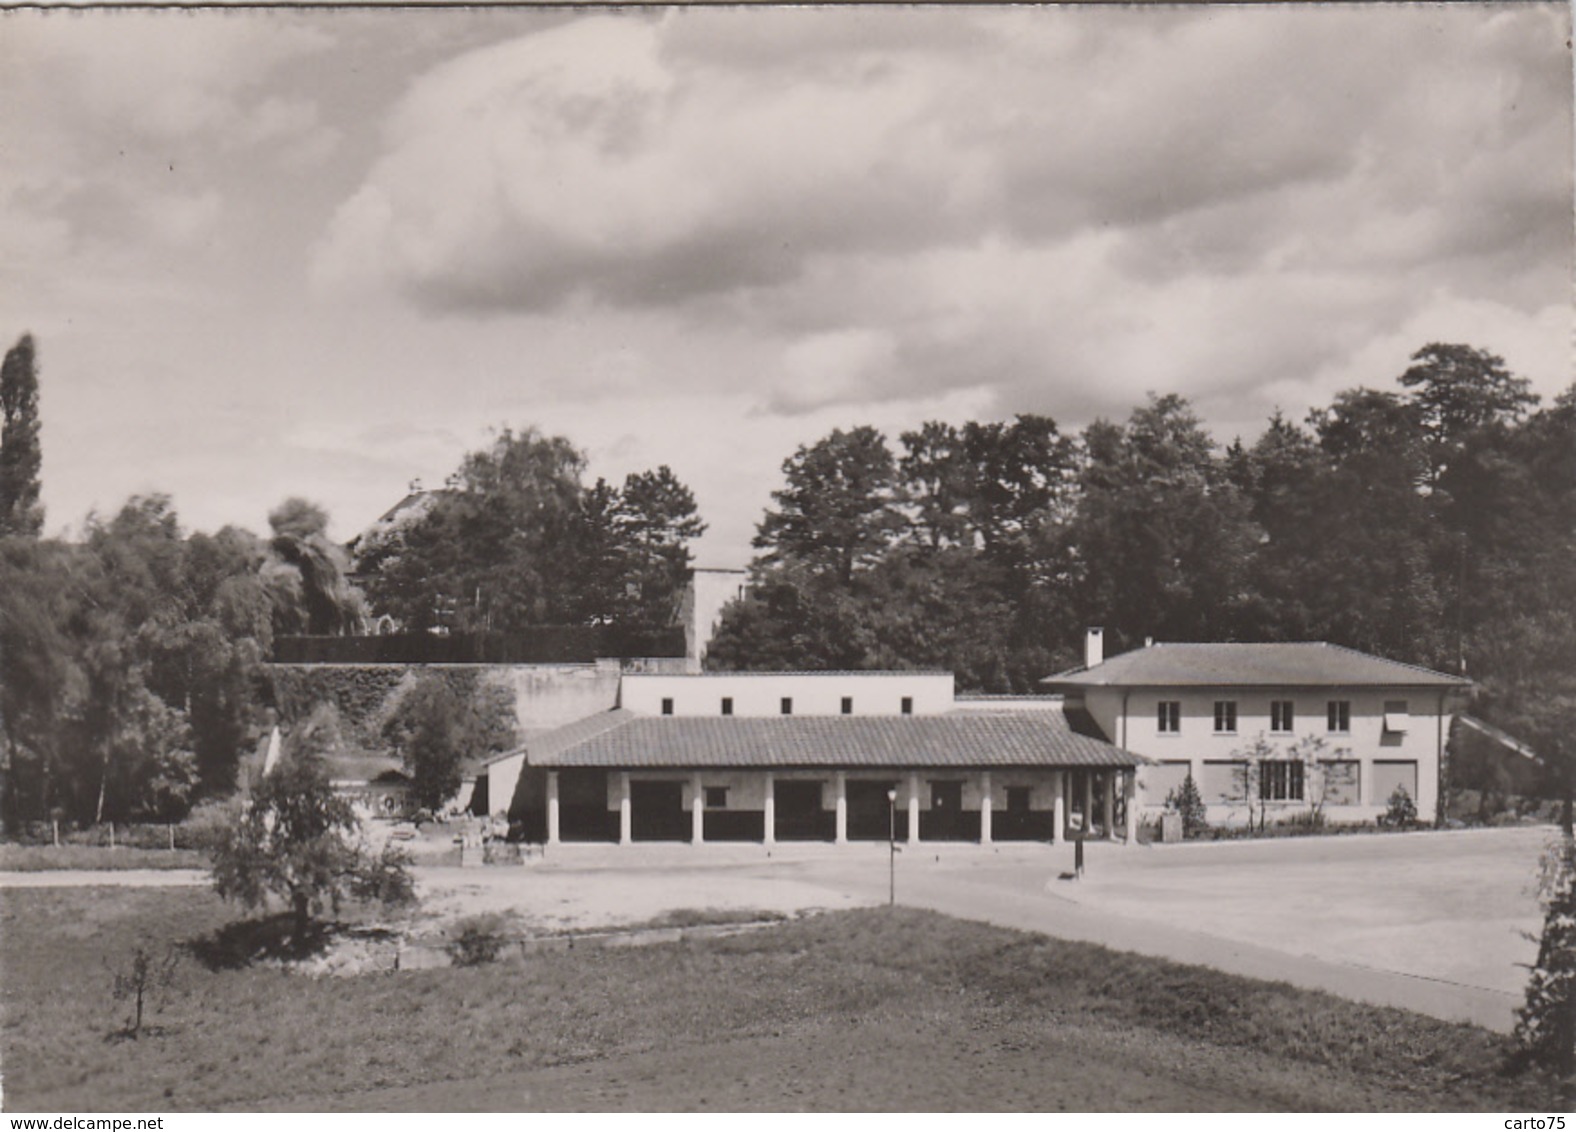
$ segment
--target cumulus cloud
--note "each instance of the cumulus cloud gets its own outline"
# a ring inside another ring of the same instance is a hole
[[[87,19],[59,13],[13,14],[5,21],[6,61],[0,79],[0,243],[37,254],[7,257],[3,275],[37,279],[49,274],[41,264],[69,258],[75,279],[136,272],[133,262],[147,244],[163,250],[199,242],[219,229],[226,209],[226,155],[245,150],[255,178],[257,162],[309,146],[323,131],[314,106],[297,96],[268,94],[262,89],[280,69],[326,48],[333,40],[323,32],[281,16],[199,19],[177,12],[111,11]],[[30,234],[41,230],[55,234],[46,246]]]
[[[1567,12],[1556,6],[1504,10],[1380,7],[1239,10],[1035,9],[997,11],[781,10],[595,16],[460,56],[418,78],[387,124],[384,151],[336,214],[315,255],[314,276],[323,288],[389,288],[432,313],[549,315],[566,309],[664,313],[703,334],[745,331],[762,351],[760,409],[778,413],[987,387],[1003,410],[1056,403],[1075,418],[1117,411],[1145,388],[1243,389],[1288,374],[1345,373],[1375,337],[1473,302],[1501,311],[1507,334],[1526,333],[1569,276],[1571,184]]]

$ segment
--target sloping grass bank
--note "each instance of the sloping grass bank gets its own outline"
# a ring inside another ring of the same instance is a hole
[[[1500,1076],[1506,1040],[1492,1033],[1292,988],[903,909],[834,913],[734,936],[627,949],[548,952],[482,967],[315,980],[269,967],[214,971],[186,961],[177,995],[153,1020],[162,1030],[138,1041],[105,1041],[125,1014],[110,998],[108,965],[123,964],[139,941],[154,948],[210,934],[232,916],[211,894],[197,890],[0,890],[0,1052],[6,1066],[6,1108],[90,1111],[243,1108],[831,1108],[1432,1109],[1505,1111],[1539,1103],[1539,1081]]]

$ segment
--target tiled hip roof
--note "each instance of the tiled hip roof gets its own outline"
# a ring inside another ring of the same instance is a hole
[[[811,717],[650,717],[619,711],[620,720],[590,735],[582,725],[570,742],[560,742],[552,733],[527,746],[527,760],[532,766],[623,768],[690,767],[700,768],[809,767],[847,768],[1002,767],[1131,767],[1149,761],[1094,737],[1074,732],[1060,712],[966,713],[920,716]]]

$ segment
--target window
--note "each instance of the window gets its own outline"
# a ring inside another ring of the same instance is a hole
[[[902,697],[900,706],[901,714],[905,715],[909,715],[913,714],[913,697]]]
[[[661,714],[665,716],[670,716],[674,714],[674,700],[671,698],[663,698],[661,701]]]
[[[1350,701],[1341,700],[1337,701],[1333,700],[1327,703],[1327,730],[1331,732],[1346,733],[1350,731]]]
[[[1191,772],[1191,762],[1184,760],[1164,760],[1157,764],[1144,768],[1140,778],[1145,794],[1146,802],[1152,803],[1164,802],[1169,795],[1180,790],[1185,780]]]
[[[1287,700],[1276,700],[1271,702],[1271,733],[1291,733],[1294,729],[1294,702]]]
[[[1304,768],[1302,762],[1285,762],[1265,761],[1260,764],[1260,799],[1266,801],[1302,801],[1304,796]]]
[[[1409,729],[1410,714],[1407,701],[1398,700],[1384,702],[1384,719],[1383,728],[1385,732],[1404,733]]]
[[[706,786],[704,790],[704,797],[705,807],[709,809],[725,809],[727,805],[727,787],[717,786]]]
[[[721,714],[724,716],[733,716],[734,702],[732,697],[723,697],[721,700]]]
[[[793,712],[793,701],[791,697],[782,697],[780,703],[780,710],[782,715],[791,715]]]
[[[1237,701],[1214,701],[1214,729],[1216,733],[1235,733],[1237,729]]]
[[[1418,766],[1417,761],[1375,760],[1372,767],[1372,797],[1367,804],[1379,806],[1386,806],[1398,788],[1404,790],[1415,804],[1418,800]]]
[[[1180,701],[1160,701],[1158,705],[1157,720],[1158,731],[1163,734],[1175,734],[1180,732]]]
[[[1030,808],[1030,802],[1031,788],[1027,786],[1009,786],[1006,791],[1007,805],[1007,811],[1011,813],[1027,813]]]
[[[853,697],[842,697],[841,702],[841,714],[845,715],[849,715],[853,714]]]
[[[1357,760],[1341,759],[1322,760],[1324,803],[1332,806],[1357,805],[1360,801],[1360,768]]]
[[[1202,779],[1198,784],[1203,801],[1207,804],[1230,803],[1245,800],[1245,777],[1247,764],[1240,760],[1206,760],[1203,766]]]

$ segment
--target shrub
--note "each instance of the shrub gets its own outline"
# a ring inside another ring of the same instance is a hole
[[[240,801],[234,798],[204,800],[193,808],[176,832],[179,845],[210,852],[221,842],[225,831],[235,823],[240,811]]]
[[[1190,770],[1180,787],[1167,794],[1166,808],[1181,813],[1184,839],[1199,837],[1209,829],[1206,807]]]
[[[1517,1011],[1518,1019],[1514,1033],[1523,1059],[1555,1073],[1562,1105],[1576,1102],[1576,841],[1566,837],[1550,848],[1543,856],[1539,892],[1545,918],[1538,955],[1527,987],[1525,1004]]]
[[[1387,811],[1381,820],[1382,824],[1402,829],[1408,828],[1416,824],[1418,815],[1415,803],[1404,786],[1398,784],[1388,799]]]
[[[506,942],[503,919],[494,913],[469,917],[456,923],[445,949],[456,967],[471,967],[484,965],[495,961],[501,953]]]

